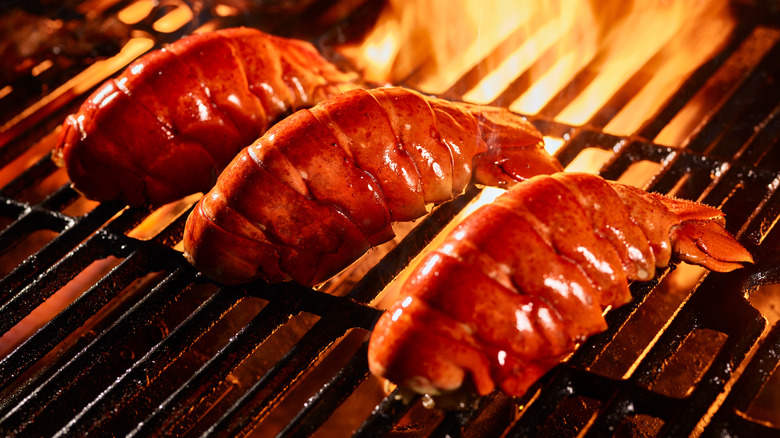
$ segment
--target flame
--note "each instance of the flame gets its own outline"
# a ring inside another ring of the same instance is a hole
[[[459,75],[461,71],[468,68],[483,54],[492,49],[528,20],[529,14],[519,9],[516,0],[498,0],[488,3],[471,0],[389,0],[372,31],[359,46],[343,46],[340,50],[364,68],[366,77],[372,81],[399,83],[419,68],[431,73],[427,82],[415,85],[420,90],[431,93],[442,93]]]
[[[663,104],[689,75],[725,43],[734,25],[727,0],[676,2],[656,0],[589,2],[573,0],[544,1],[540,0],[483,2],[478,0],[389,0],[380,15],[374,28],[361,43],[339,48],[340,52],[360,66],[370,81],[408,85],[427,93],[452,95],[453,89],[460,92],[459,98],[473,103],[502,105],[522,114],[536,115],[555,99],[561,107],[556,114],[545,114],[565,124],[584,125],[618,93],[627,82],[636,83],[638,90],[628,90],[632,95],[604,129],[608,132],[621,135],[634,134]],[[452,87],[468,74],[480,79],[467,90]]]

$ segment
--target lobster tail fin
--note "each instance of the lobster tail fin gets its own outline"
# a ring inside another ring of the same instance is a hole
[[[717,209],[706,205],[681,199],[653,194],[679,221],[679,225],[674,227],[670,231],[673,252],[681,260],[700,265],[714,271],[721,272],[729,272],[742,267],[744,263],[754,263],[751,255],[729,232],[724,229],[725,221],[725,214]]]
[[[680,260],[703,266],[711,270],[719,272],[728,272],[742,267],[744,263],[753,263],[753,259],[750,253],[728,232],[718,223],[712,220],[689,220],[681,222],[680,226],[674,228],[672,232],[673,251]]]

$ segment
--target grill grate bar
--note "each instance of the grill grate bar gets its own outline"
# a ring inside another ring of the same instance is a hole
[[[704,431],[702,436],[733,436],[740,435],[756,437],[773,436],[777,435],[777,430],[758,422],[751,421],[744,416],[748,410],[752,401],[756,398],[777,368],[780,357],[780,323],[776,323],[744,371],[745,375],[754,376],[754,379],[743,379],[736,383],[734,387],[710,423]]]
[[[362,319],[361,315],[366,309],[376,320],[380,313],[373,309],[355,305],[353,306],[344,306],[337,311],[325,315],[280,359],[237,400],[214,425],[209,428],[207,435],[216,434],[222,436],[238,436],[248,432],[277,405],[283,396],[290,388],[289,382],[297,380],[317,359],[323,351],[351,328],[352,321]]]
[[[766,15],[763,7],[755,7],[743,18],[739,19],[736,27],[732,32],[731,38],[721,50],[700,66],[692,73],[672,96],[643,126],[639,131],[639,136],[646,139],[654,139],[686,105],[690,100],[729,59],[747,39],[759,24],[762,17]]]
[[[37,293],[42,297],[47,297],[84,269],[88,260],[94,260],[111,255],[120,257],[127,253],[129,243],[112,248],[107,242],[130,242],[134,240],[123,236],[126,231],[138,225],[150,211],[148,207],[127,210],[102,229],[97,229],[122,209],[117,203],[103,203],[88,213],[75,220],[69,216],[45,207],[51,201],[59,206],[60,193],[73,191],[64,186],[38,206],[26,207],[20,218],[0,233],[0,247],[5,251],[33,232],[44,228],[62,233],[41,249],[41,253],[29,258],[23,262],[8,276],[0,280],[1,291],[0,300],[5,300],[14,293],[13,300],[22,301],[22,296],[33,292],[15,292],[21,287],[30,291],[38,291],[43,288],[47,291]],[[0,308],[0,319],[19,318],[12,315],[16,312],[5,303]],[[4,321],[0,326],[0,333],[5,333],[11,325]],[[48,265],[57,260],[55,256],[63,254],[72,251],[52,266]],[[35,283],[25,284],[35,275],[41,275]],[[79,244],[89,234],[94,234],[86,241]],[[74,252],[86,252],[76,257]],[[9,199],[6,204],[15,203]]]
[[[780,137],[780,103],[758,126],[763,128],[754,133],[743,149],[737,155],[738,159],[748,165],[759,166],[766,168],[772,168],[774,164],[780,162],[780,148],[777,147]]]
[[[49,195],[38,204],[36,205],[42,208],[58,212],[74,201],[79,197],[78,193],[70,187],[70,184],[65,184]],[[65,218],[66,215],[62,214]]]
[[[677,154],[687,154],[683,151],[680,151],[673,148],[640,141],[634,141],[626,145],[625,141],[621,141],[618,147],[618,152],[601,168],[599,172],[602,177],[611,180],[616,180],[629,170],[630,166],[635,163],[642,160],[650,161],[658,163],[662,163],[668,160]],[[650,189],[664,193],[668,193],[668,191]]]
[[[621,386],[625,381],[616,380],[596,374],[592,374],[576,367],[560,365],[530,389],[521,402],[531,396],[533,392],[540,391],[540,384],[544,383],[544,389],[532,403],[525,406],[518,419],[507,432],[506,437],[523,437],[539,435],[545,426],[546,420],[553,416],[560,402],[569,398],[574,394],[585,395],[598,399],[609,396],[602,388],[612,388]],[[544,380],[550,378],[549,383]]]
[[[56,262],[60,260],[80,242],[92,234],[119,211],[118,206],[107,203],[103,203],[77,220],[71,225],[66,223],[60,228],[53,229],[63,231],[49,243],[36,253],[36,257],[27,259],[16,267],[9,275],[0,280],[0,291],[3,291],[0,300],[4,300],[15,293],[26,284],[36,275],[49,268]],[[33,227],[37,228],[46,223],[40,217],[43,213],[39,210],[31,210],[30,216],[39,215],[28,219],[20,219],[0,234],[0,247],[7,247],[4,241],[7,235],[19,239],[31,233]]]
[[[455,199],[440,206],[409,233],[406,238],[395,247],[376,265],[367,273],[361,279],[349,292],[348,297],[360,303],[366,304],[375,298],[388,283],[405,268],[414,257],[422,251],[425,247],[443,228],[479,194],[480,190],[471,184],[466,190],[464,194]]]
[[[743,226],[744,234],[752,242],[756,244],[762,243],[774,227],[780,218],[780,191],[775,189],[751,216],[749,222]]]
[[[569,104],[573,102],[581,92],[585,90],[599,75],[598,66],[608,55],[604,52],[600,52],[586,65],[581,68],[566,85],[555,95],[548,102],[539,112],[539,116],[544,117],[553,118],[566,108]]]
[[[26,341],[2,362],[3,382],[6,386],[10,379],[15,377],[42,357],[76,328],[82,326],[87,320],[133,281],[156,268],[148,263],[148,257],[142,252],[136,252],[126,259],[56,316]],[[51,393],[44,393],[42,387],[31,387],[27,384],[25,392],[17,391],[7,399],[5,409],[12,408],[0,421],[0,425],[19,422],[20,418],[34,417],[44,408],[46,402],[33,403],[34,397],[43,397],[43,401],[53,399],[61,388],[70,386],[71,379],[66,379],[59,383],[63,386],[53,388]],[[16,400],[25,393],[24,401]],[[25,395],[30,391],[30,396]]]
[[[591,118],[587,123],[588,126],[598,129],[603,129],[651,80],[653,76],[651,72],[655,70],[655,66],[660,63],[662,56],[657,55],[652,58],[623,84],[615,93]]]
[[[584,344],[574,352],[567,362],[571,364],[575,367],[587,367],[588,364],[592,364],[603,352],[626,324],[628,320],[647,299],[649,295],[658,284],[670,271],[659,273],[658,277],[649,282],[633,283],[630,286],[632,298],[631,302],[619,308],[611,310],[605,317],[608,324],[607,330],[589,337],[587,343]]]
[[[186,427],[194,423],[194,419],[188,417],[187,412],[200,402],[213,396],[219,384],[230,373],[278,328],[287,322],[298,311],[303,295],[286,290],[286,286],[281,286],[278,291],[278,299],[274,299],[254,318],[230,339],[228,343],[193,374],[191,378],[174,392],[130,434],[137,436],[166,436],[176,427]]]
[[[624,386],[618,390],[600,410],[598,417],[588,429],[588,434],[599,435],[615,429],[627,414],[644,413],[657,416],[657,412],[640,410],[655,406],[664,406],[675,398],[657,395],[663,400],[645,406],[638,403],[637,391],[650,387],[669,359],[669,352],[676,352],[689,333],[709,325],[702,323],[704,318],[737,321],[728,332],[729,337],[696,387],[683,401],[676,409],[669,411],[664,424],[664,434],[671,436],[689,436],[700,419],[704,417],[712,401],[723,389],[723,385],[730,380],[732,370],[736,369],[762,332],[765,322],[759,313],[744,301],[735,301],[732,294],[719,294],[721,290],[735,290],[726,288],[723,279],[711,274],[708,278],[695,292],[691,300],[685,303],[681,311],[653,346]],[[719,305],[708,308],[707,303],[717,300]],[[714,313],[702,314],[702,307]],[[728,315],[712,314],[719,311],[728,312]],[[719,306],[723,302],[730,302],[724,307]],[[731,286],[740,287],[732,281]]]
[[[734,87],[730,97],[705,124],[700,125],[700,129],[692,140],[685,145],[687,149],[710,154],[729,157],[738,152],[739,148],[753,133],[753,127],[759,124],[776,105],[780,96],[780,87],[776,86],[775,82],[780,72],[780,65],[777,61],[780,57],[780,44],[775,44],[773,48],[768,52],[750,74],[738,87]]]
[[[585,371],[604,351],[636,311],[645,301],[664,275],[660,275],[656,280],[644,283],[632,283],[630,287],[633,299],[631,303],[609,312],[606,316],[608,327],[606,331],[589,337],[573,354],[565,364],[559,365],[537,382],[517,403],[525,406],[518,421],[514,424],[508,436],[533,436],[538,434],[540,430],[562,402],[574,395],[582,395],[603,401],[609,399],[611,392],[604,388],[610,388],[617,390],[628,383],[623,380],[618,380]],[[648,396],[644,388],[633,388],[636,392],[632,393],[632,397],[655,397],[654,393]],[[672,404],[662,404],[658,406],[669,406],[672,411],[678,403],[672,400]],[[538,397],[529,402],[538,390]]]
[[[412,396],[409,400],[405,400],[400,389],[397,388],[383,399],[377,406],[371,414],[353,433],[352,438],[384,436],[390,432],[394,425],[398,424],[400,421],[412,407],[418,405],[422,397],[419,395]]]
[[[487,396],[477,401],[478,405],[466,410],[452,410],[446,411],[438,425],[433,429],[429,435],[431,437],[439,437],[444,438],[461,436],[464,429],[475,421],[484,410],[488,404],[495,401],[495,397]]]
[[[710,176],[720,168],[722,163],[711,159],[705,155],[677,152],[670,147],[668,158],[660,172],[654,177],[649,188],[652,191],[660,193],[672,193],[676,196],[692,200],[697,199],[711,180]],[[685,187],[680,187],[681,183]]]
[[[56,110],[44,115],[40,115],[33,120],[28,121],[28,115],[20,116],[19,121],[15,122],[16,119],[0,127],[0,166],[6,167],[15,159],[28,150],[36,143],[40,140],[42,136],[53,131],[59,127],[66,116],[77,111],[81,102],[69,102]]]
[[[106,276],[79,297],[58,315],[51,319],[48,323],[0,361],[0,387],[4,388],[86,321],[135,279],[147,273],[169,268],[171,261],[177,261],[181,265],[187,265],[178,257],[172,258],[169,251],[166,256],[156,256],[151,245],[135,251],[133,243],[117,245],[117,240],[101,229],[97,234],[77,247],[49,269],[36,280],[14,296],[0,308],[0,330],[5,331],[16,324],[36,306],[64,285],[93,261],[102,259],[109,255],[121,257],[126,250],[133,252]],[[132,224],[139,219],[135,214],[125,215],[124,225]],[[108,210],[103,213],[110,217],[112,210],[108,204],[101,204],[93,212],[103,209]]]
[[[479,84],[479,83],[488,73],[492,71],[508,56],[525,42],[530,35],[532,35],[539,30],[545,21],[541,16],[540,10],[535,15],[526,20],[526,24],[520,27],[509,35],[488,54],[456,80],[450,88],[441,94],[443,97],[458,100],[465,94]]]
[[[370,374],[367,359],[368,343],[364,342],[358,349],[345,366],[325,385],[320,389],[316,395],[309,399],[303,409],[278,433],[276,437],[308,436],[314,432],[332,415],[334,410],[340,406]]]
[[[647,61],[627,80],[621,86],[609,100],[591,118],[584,126],[599,130],[605,127],[620,111],[653,77],[650,72],[656,71],[657,67],[664,61],[664,51],[676,42],[672,37],[666,47],[660,48],[656,54]],[[536,117],[542,117],[552,119],[572,103],[601,72],[600,65],[611,56],[608,49],[599,53],[575,75],[573,79],[563,88],[541,109]]]
[[[58,215],[53,215],[43,209],[37,208],[33,208],[10,202],[6,205],[13,205],[13,208],[19,211],[18,219],[6,228],[0,234],[0,247],[3,253],[8,251],[23,241],[25,237],[38,230],[44,230],[61,231],[69,226],[71,222],[69,218]],[[4,288],[0,295],[0,300],[6,300],[11,293],[8,288]],[[3,279],[4,283],[11,281]]]
[[[738,167],[727,171],[712,185],[710,190],[703,196],[702,201],[706,204],[719,206],[726,215],[727,219],[726,229],[739,237],[743,234],[740,230],[750,226],[751,217],[761,209],[761,205],[765,203],[765,199],[773,193],[766,194],[767,189],[770,185],[771,180],[753,175],[748,176],[741,172]]]
[[[225,288],[212,295],[167,336],[130,367],[95,399],[85,407],[60,431],[59,435],[77,434],[84,435],[102,426],[105,421],[111,418],[111,414],[118,412],[143,390],[153,384],[157,377],[246,296],[234,289]],[[124,337],[152,321],[169,305],[187,292],[187,288],[191,282],[191,269],[180,268],[166,280],[165,287],[157,287],[124,315],[125,323],[121,320],[106,331],[99,348],[106,352],[111,346],[119,344]],[[96,356],[85,349],[80,353],[88,357]],[[76,368],[89,369],[93,364],[84,364]]]
[[[55,72],[52,78],[41,78],[47,75],[21,77],[8,83],[12,88],[11,93],[3,97],[4,106],[0,111],[0,126],[22,112],[59,85],[68,81],[79,74],[87,65],[96,60],[97,56],[91,56],[87,59],[79,60],[66,54],[65,58],[71,58],[65,62],[55,61],[49,71]],[[68,26],[68,20],[84,19],[85,12],[93,16],[94,22],[102,21],[117,14],[120,10],[130,4],[131,0],[113,0],[113,4],[103,10],[104,5],[91,4],[88,12],[76,5],[67,5],[56,8],[54,4],[42,5],[40,1],[29,5],[36,15],[46,14],[48,19],[64,21],[58,25]],[[108,47],[96,51],[103,53],[107,52]],[[87,32],[87,29],[76,29],[80,32]],[[118,49],[113,43],[109,43],[114,49]],[[73,64],[68,66],[68,61]]]
[[[11,198],[17,196],[22,192],[53,173],[57,168],[51,158],[51,153],[47,154],[31,166],[24,170],[20,175],[15,178],[0,190],[0,196]]]
[[[507,106],[522,96],[534,83],[532,75],[543,75],[554,66],[559,56],[558,50],[554,47],[550,47],[528,69],[510,83],[505,90],[488,105],[497,106]]]
[[[66,392],[68,388],[72,387],[89,375],[90,371],[100,366],[104,366],[110,358],[110,353],[117,345],[121,345],[126,338],[135,333],[159,315],[164,309],[187,291],[187,287],[191,280],[191,275],[184,275],[191,269],[179,268],[164,279],[135,305],[106,330],[102,332],[85,347],[75,354],[67,363],[60,367],[45,381],[31,386],[32,391],[22,401],[17,401],[17,396],[5,403],[15,408],[5,417],[24,416],[25,421],[30,421]],[[41,331],[50,331],[47,324]],[[45,333],[39,336],[56,336]],[[55,319],[51,324],[57,324]],[[4,417],[3,422],[8,420]]]
[[[607,150],[612,150],[621,144],[625,143],[626,139],[613,135],[602,132],[585,129],[579,130],[571,127],[571,140],[566,142],[555,154],[558,159],[564,167],[568,166],[585,148],[592,147],[596,147]],[[634,157],[626,157],[631,160]]]
[[[100,233],[97,238],[91,239],[71,252],[41,276],[0,307],[0,321],[0,332],[5,333],[20,321],[26,315],[48,298],[87,267],[92,260],[96,260],[98,256],[112,250]],[[111,284],[106,284],[105,289],[111,289]]]

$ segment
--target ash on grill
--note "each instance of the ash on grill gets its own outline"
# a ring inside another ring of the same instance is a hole
[[[52,37],[17,63],[22,69],[4,69],[0,89],[0,347],[0,430],[7,436],[100,434],[177,435],[376,435],[648,435],[761,436],[779,432],[780,262],[780,146],[780,12],[775,1],[701,2],[724,13],[698,22],[661,23],[671,34],[637,25],[621,8],[593,17],[603,43],[570,59],[558,47],[581,37],[581,27],[568,21],[566,1],[525,9],[527,24],[509,29],[452,26],[464,45],[447,54],[434,35],[415,48],[387,37],[382,30],[406,23],[400,35],[424,23],[442,26],[472,6],[466,2],[438,16],[425,9],[401,11],[395,1],[327,0],[247,2],[90,0],[68,2],[56,10],[41,1],[38,20],[60,20],[60,30],[115,23],[120,32],[80,33],[88,47],[109,49],[70,53],[73,60],[43,55],[57,38]],[[243,24],[312,41],[332,60],[383,80],[456,99],[504,106],[528,115],[567,170],[586,170],[652,190],[717,206],[726,213],[728,228],[753,252],[757,264],[731,274],[713,274],[681,263],[655,282],[632,284],[633,303],[607,313],[609,330],[587,340],[567,361],[550,372],[521,399],[495,393],[453,412],[426,408],[427,398],[406,396],[368,374],[365,339],[392,295],[396,278],[436,235],[490,193],[473,188],[417,223],[398,226],[399,239],[382,246],[316,291],[292,284],[219,287],[196,273],[182,258],[179,243],[186,217],[198,194],[156,210],[88,201],[70,188],[64,171],[53,165],[48,155],[61,123],[99,83],[147,51],[193,32]],[[658,38],[638,60],[611,63],[609,53],[626,41],[613,31],[623,26],[633,34],[651,33]]]

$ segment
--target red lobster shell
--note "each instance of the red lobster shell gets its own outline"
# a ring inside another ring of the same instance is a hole
[[[383,88],[370,91],[354,90],[322,102],[310,110],[301,110],[279,123],[248,148],[244,149],[224,171],[214,188],[198,203],[188,220],[184,235],[185,254],[194,266],[220,283],[238,283],[260,278],[275,282],[291,279],[308,286],[319,283],[341,271],[371,247],[393,238],[392,222],[413,220],[427,213],[426,204],[444,202],[461,193],[473,175],[483,184],[508,185],[533,175],[562,171],[560,164],[543,150],[541,134],[522,118],[504,109],[453,103],[401,88]]]
[[[233,28],[190,36],[140,58],[115,78],[107,81],[86,100],[78,112],[67,118],[53,154],[56,161],[65,166],[75,188],[91,199],[99,201],[122,199],[131,205],[166,203],[190,194],[209,190],[219,174],[235,155],[259,136],[278,118],[295,110],[310,106],[349,87],[353,77],[342,72],[322,58],[311,44],[304,41],[280,38],[250,28]]]
[[[529,386],[574,349],[575,343],[607,327],[601,312],[608,306],[619,306],[630,301],[628,280],[649,280],[674,257],[717,271],[731,271],[753,258],[723,227],[724,215],[717,209],[644,191],[587,174],[561,173],[550,176],[538,176],[518,184],[492,203],[478,209],[457,226],[440,247],[424,257],[402,288],[401,298],[378,320],[369,343],[369,364],[373,373],[421,393],[438,394],[454,391],[470,379],[479,394],[488,394],[497,386],[508,395],[522,395]]]

